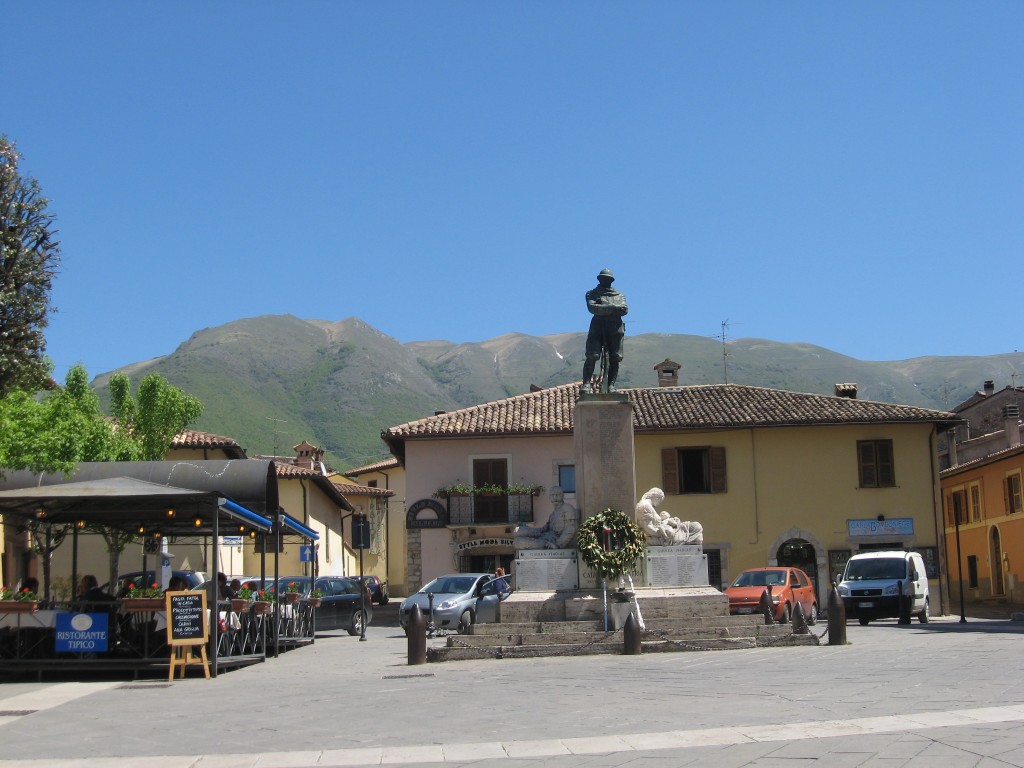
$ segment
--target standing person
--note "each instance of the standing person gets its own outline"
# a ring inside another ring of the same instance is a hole
[[[495,577],[493,581],[495,587],[495,591],[500,595],[506,595],[511,592],[510,586],[503,568],[498,567],[495,572]]]
[[[609,269],[603,269],[597,276],[598,286],[585,294],[588,309],[594,316],[591,321],[585,349],[586,358],[583,375],[583,387],[590,385],[596,363],[603,353],[608,353],[608,362],[606,391],[611,392],[618,375],[619,366],[623,358],[622,350],[625,331],[625,325],[622,319],[628,312],[626,297],[611,286],[615,278]]]

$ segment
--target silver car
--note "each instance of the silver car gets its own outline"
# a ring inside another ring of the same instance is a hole
[[[402,627],[408,629],[413,606],[419,606],[428,625],[431,620],[437,629],[457,629],[459,633],[466,633],[472,624],[496,621],[496,606],[511,592],[507,577],[496,577],[489,573],[461,573],[441,576],[428,583],[417,592],[403,600],[399,612],[399,620]]]

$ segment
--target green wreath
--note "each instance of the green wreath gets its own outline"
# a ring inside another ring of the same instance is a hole
[[[583,521],[579,528],[577,539],[577,546],[583,560],[603,578],[616,578],[630,571],[644,553],[646,538],[642,529],[627,515],[619,510],[607,508],[601,512]],[[606,551],[603,545],[605,528],[610,529],[612,539],[621,544],[620,548]]]

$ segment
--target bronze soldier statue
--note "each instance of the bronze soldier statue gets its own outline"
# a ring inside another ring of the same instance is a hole
[[[629,312],[625,296],[610,286],[615,279],[610,269],[603,269],[597,277],[599,285],[586,293],[587,308],[594,316],[591,322],[585,350],[586,358],[583,374],[583,385],[584,389],[591,384],[596,363],[603,353],[607,354],[606,391],[611,392],[619,371],[619,366],[623,358],[622,351],[625,327],[622,317]]]

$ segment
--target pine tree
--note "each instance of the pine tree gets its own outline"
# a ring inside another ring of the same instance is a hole
[[[48,203],[35,179],[21,176],[18,170],[19,155],[14,144],[0,134],[0,398],[16,389],[37,391],[49,381],[50,363],[44,354],[45,348],[44,330],[48,322],[51,282],[60,264],[60,244],[55,238],[54,217],[46,211]]]

